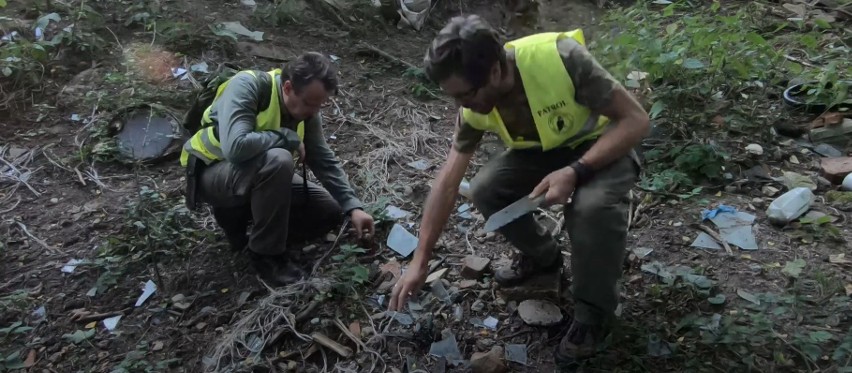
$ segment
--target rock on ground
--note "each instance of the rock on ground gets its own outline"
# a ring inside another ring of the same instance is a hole
[[[474,353],[471,358],[470,367],[473,373],[503,373],[508,371],[503,359],[504,352],[502,347],[498,346],[493,346],[490,351],[486,353],[480,352]]]
[[[840,184],[845,176],[852,173],[852,157],[840,157],[836,158],[821,158],[821,167],[822,175],[832,183],[835,184]]]
[[[528,300],[521,302],[518,308],[519,315],[524,322],[533,326],[551,326],[559,323],[562,319],[561,310],[555,305],[547,301],[539,300]]]
[[[460,274],[462,278],[469,279],[477,279],[481,277],[488,268],[490,263],[490,259],[480,257],[471,255],[467,255],[463,260],[463,267]]]

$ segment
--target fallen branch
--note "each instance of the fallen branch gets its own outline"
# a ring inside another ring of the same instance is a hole
[[[698,224],[694,226],[703,231],[717,241],[721,243],[728,255],[733,255],[733,252],[730,246],[726,241],[721,238],[721,236],[710,228],[702,224]]]
[[[311,335],[312,340],[317,343],[325,347],[330,349],[339,355],[345,358],[352,357],[353,351],[349,348],[340,344],[321,333],[316,332]]]
[[[90,313],[87,311],[82,310],[78,310],[72,311],[72,314],[70,318],[71,321],[76,322],[87,324],[87,323],[100,321],[112,317],[119,316],[128,314],[133,309],[129,308],[125,308],[125,309],[118,311],[103,313]]]
[[[371,52],[375,54],[391,61],[402,65],[408,68],[413,69],[419,69],[417,66],[393,55],[365,42],[359,44],[361,47],[367,49],[358,52],[362,53]]]

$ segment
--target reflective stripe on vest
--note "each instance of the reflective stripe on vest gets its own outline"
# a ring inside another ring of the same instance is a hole
[[[572,80],[565,67],[557,46],[557,41],[566,38],[572,38],[582,45],[586,45],[582,31],[578,29],[573,31],[558,33],[554,32],[535,34],[509,42],[505,45],[515,51],[515,58],[540,140],[536,141],[525,140],[521,137],[511,137],[497,109],[488,114],[478,114],[467,108],[462,109],[463,119],[473,128],[496,133],[509,148],[518,149],[541,147],[544,151],[563,146],[575,147],[602,134],[609,123],[609,119],[603,116],[591,115],[590,110],[574,101],[575,88]]]
[[[181,165],[186,167],[190,153],[208,164],[224,159],[220,143],[217,139],[217,132],[218,128],[210,117],[211,110],[216,101],[221,95],[228,84],[235,76],[222,83],[218,88],[213,103],[205,110],[201,120],[202,128],[197,132],[184,144],[180,159]],[[272,80],[270,102],[267,108],[256,115],[256,131],[278,131],[281,127],[281,113],[278,84],[276,79],[281,73],[280,68],[267,72]],[[300,121],[297,126],[296,130],[299,140],[304,142],[304,121]],[[242,71],[256,77],[255,71],[250,70]]]

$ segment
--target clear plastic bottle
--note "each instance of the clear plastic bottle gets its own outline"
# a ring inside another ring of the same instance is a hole
[[[805,187],[799,187],[790,190],[773,201],[767,209],[767,216],[772,224],[781,225],[785,225],[795,219],[807,212],[814,200],[814,196],[810,189]]]
[[[471,199],[470,185],[468,181],[464,180],[463,179],[459,186],[459,194],[469,199]]]

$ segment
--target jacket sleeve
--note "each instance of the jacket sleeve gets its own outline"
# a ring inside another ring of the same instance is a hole
[[[322,184],[340,205],[343,211],[347,213],[356,208],[363,208],[363,204],[357,197],[349,182],[348,178],[335,154],[326,141],[322,128],[321,116],[319,113],[309,120],[305,121],[305,161]]]
[[[293,151],[299,146],[300,141],[296,132],[282,127],[279,131],[256,131],[257,123],[258,103],[262,88],[257,79],[245,72],[241,72],[234,76],[215,103],[217,114],[219,137],[224,158],[231,163],[238,164],[253,158],[272,148],[282,148]]]

